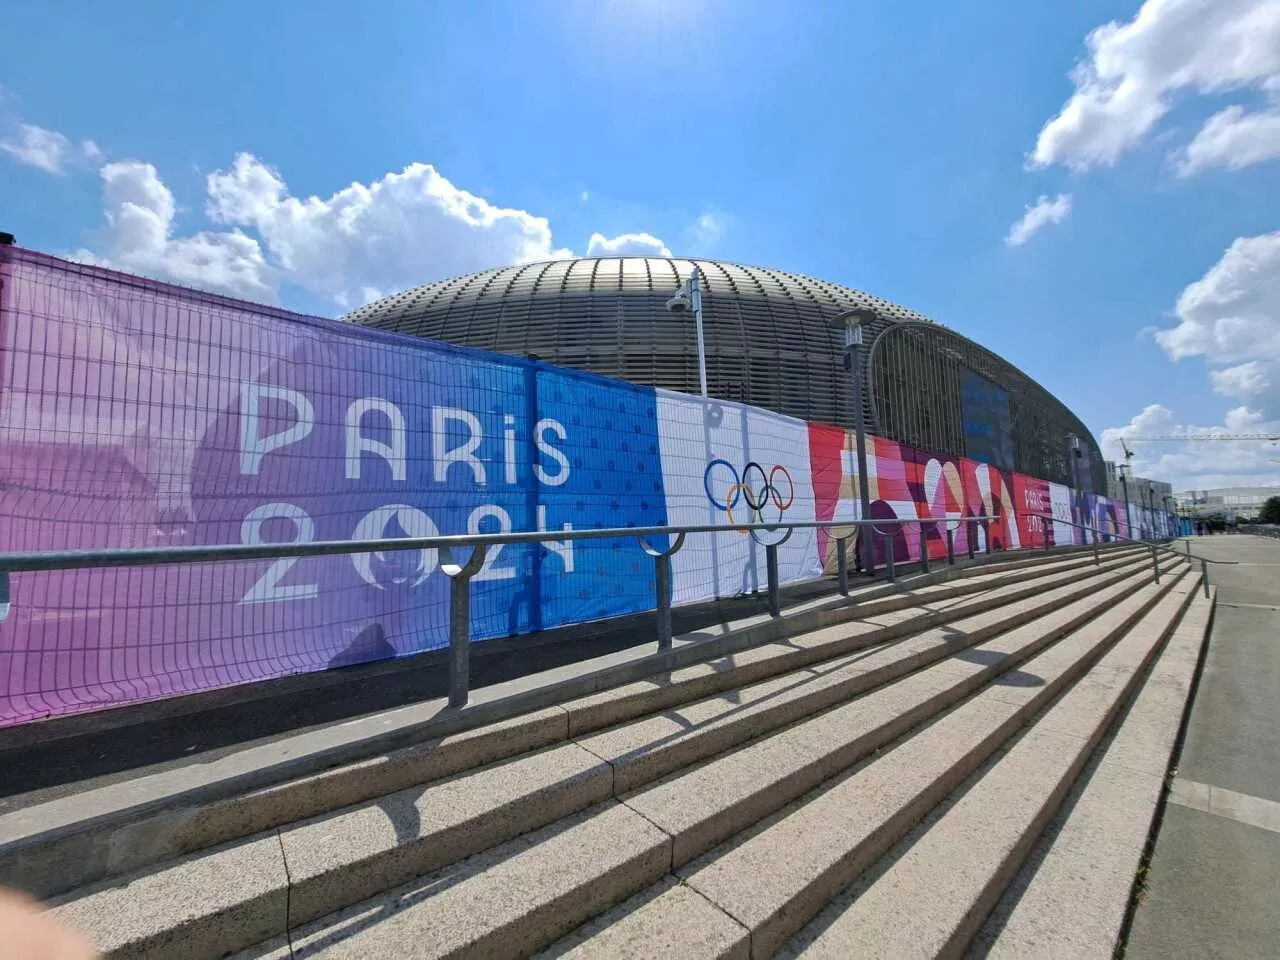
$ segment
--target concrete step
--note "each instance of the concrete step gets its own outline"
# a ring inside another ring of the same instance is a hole
[[[537,960],[649,960],[690,957],[724,960],[750,960],[749,933],[744,927],[671,874],[662,880],[580,927],[537,955]]]
[[[869,867],[1018,730],[1107,651],[1112,642],[1148,610],[1150,602],[1176,584],[1171,576],[1162,587],[1149,586],[1026,663],[1021,671],[1044,682],[1038,685],[991,685],[953,711],[810,798],[678,871],[684,882],[750,930],[752,957],[770,957],[834,898],[839,891]]]
[[[968,957],[1007,960],[1033,955],[1051,960],[1110,960],[1118,948],[1133,884],[1169,772],[1176,741],[1210,625],[1213,601],[1197,595],[1128,709],[1090,763],[970,947]]]
[[[392,892],[290,932],[288,944],[294,958],[318,957],[360,960],[377,957],[413,958],[424,957],[482,958],[526,956],[622,899],[629,891],[657,882],[670,870],[670,837],[616,801],[578,814],[492,850],[415,881]]]
[[[1185,577],[1171,592],[1170,601],[1153,610],[1121,638],[1101,660],[992,763],[979,772],[951,804],[924,823],[863,878],[846,890],[795,938],[782,955],[816,960],[851,957],[922,958],[961,957],[1117,714],[1144,677],[1145,669],[1178,623],[1200,579],[1196,575]]]
[[[915,606],[867,614],[864,603],[823,614],[834,622],[799,636],[710,659],[502,721],[425,740],[365,759],[253,790],[237,785],[261,781],[263,771],[291,768],[298,742],[321,738],[321,734],[304,734],[225,758],[57,798],[0,816],[0,881],[46,897],[335,809],[452,775],[632,718],[791,671],[851,650],[867,647],[1075,583],[1082,578],[1142,567],[1144,551],[1120,549],[1101,554],[1102,564],[1094,567],[1091,552],[1011,571],[975,572],[958,592],[948,592],[952,585],[930,584],[891,598],[895,605],[904,599]],[[210,799],[199,778],[219,778],[224,789]],[[809,622],[807,614],[791,625]]]
[[[712,921],[707,911],[710,905],[705,890],[700,890],[696,879],[680,871],[686,886],[703,897],[696,900],[670,889],[659,895],[649,895],[642,909],[632,909],[584,940],[581,932],[572,948],[574,956],[660,956],[673,935],[673,902],[679,906],[679,913],[702,934],[689,939],[680,931],[681,956],[703,955],[690,953],[694,941],[705,944],[706,956],[731,956],[743,951],[749,932],[729,919],[733,914],[728,911]],[[1144,586],[1102,617],[1112,621],[1103,631],[1104,636],[1091,635],[1086,642],[1073,636],[1077,643],[1064,664],[1057,664],[1059,679],[1050,682],[1059,685],[1069,679],[1069,668],[1080,669],[1081,649],[1092,650],[1137,620],[1172,584],[1172,577],[1165,587]],[[376,938],[364,939],[356,933],[357,945],[346,943],[337,953],[320,948],[318,956],[374,955],[384,942]],[[300,942],[322,944],[336,921],[327,917],[291,938],[297,956]],[[434,923],[436,907],[424,907],[415,918],[416,906],[405,907],[396,925],[401,928]],[[847,738],[858,738],[857,729],[850,729],[849,718],[836,717],[839,711],[831,713],[830,733],[843,728]],[[419,884],[412,884],[390,896],[374,899],[384,910],[392,903],[403,903],[410,889],[419,889]],[[667,824],[652,819],[653,810],[636,806],[634,797],[625,801],[643,814],[645,821],[663,829],[665,836],[674,833]],[[1009,720],[1021,710],[1031,710],[1045,693],[1021,705],[1006,709],[1002,727],[1009,728]],[[448,949],[435,952],[434,948],[413,949],[404,956],[438,956],[453,955]],[[709,763],[723,773],[729,757]],[[518,952],[503,950],[485,955],[494,956],[519,956]],[[774,783],[761,782],[761,793],[767,793]],[[696,785],[689,786],[688,798],[697,795]],[[735,755],[743,771],[752,758],[745,762]],[[777,734],[757,743],[766,743],[785,734]],[[677,864],[674,845],[671,851],[673,867]],[[792,735],[805,723],[784,732]],[[756,877],[760,870],[752,869],[747,874]],[[674,842],[681,842],[678,834],[673,835]],[[579,918],[589,915],[578,911]],[[364,909],[375,909],[370,903]]]
[[[1096,557],[1092,550],[1075,552],[1066,556],[1044,553],[1016,560],[990,562],[963,568],[952,568],[952,575],[948,576],[945,566],[938,574],[915,581],[906,578],[900,584],[887,584],[879,589],[860,590],[854,601],[854,608],[860,617],[904,608],[928,599],[941,599],[965,596],[1033,578],[1051,568],[1054,572],[1083,571],[1092,566],[1122,558],[1149,557],[1150,552],[1141,548],[1119,547],[1104,549],[1100,548]]]
[[[901,679],[720,757],[623,796],[625,802],[674,836],[673,861],[679,866],[769,814],[955,704],[997,676],[1004,674],[1094,618],[1100,606],[1125,601],[1150,581],[1137,574],[985,641],[961,634],[939,638],[938,656]],[[1029,682],[1020,674],[1010,674],[1004,682]]]
[[[1001,572],[1027,568],[1073,558],[1089,561],[1094,558],[1093,546],[1059,546],[1048,550],[1034,548],[976,556],[974,562],[968,563],[961,555],[956,566],[947,566],[945,561],[932,560],[931,570],[935,575],[941,573],[944,577],[949,571],[956,575],[963,575],[979,570],[984,573]],[[1098,555],[1104,557],[1122,552],[1150,552],[1147,546],[1132,543],[1113,542],[1098,545]]]
[[[909,712],[938,688],[964,684],[966,662],[956,658],[869,696],[623,800],[673,836],[673,862],[682,881],[741,925],[752,956],[766,957],[975,768],[1040,707],[1075,678],[1118,637],[1143,618],[1174,584],[1168,577],[1163,587],[1145,586],[1047,650],[961,706],[836,782],[680,869],[682,858],[770,810],[770,791],[797,792],[804,784],[796,772],[819,753],[825,739],[830,757],[846,749],[851,760],[875,748],[877,722],[892,733],[893,696],[899,711]],[[645,902],[643,897],[617,908],[615,922],[625,923],[634,951],[627,956],[657,956],[652,950],[667,928],[660,902]],[[1003,649],[982,652],[976,663],[986,660],[996,669],[1019,661],[1019,643],[1037,648],[1031,639],[1010,634],[997,641]],[[578,937],[549,950],[548,955],[609,956],[596,950],[597,937]]]
[[[617,792],[627,791],[667,773],[884,684],[959,650],[1030,622],[1064,604],[1088,597],[1130,575],[1140,578],[1145,574],[1121,568],[967,617],[895,641],[868,646],[796,672],[788,673],[658,713],[576,739],[589,751],[612,764]],[[802,650],[811,642],[830,645],[811,635],[791,641]]]
[[[184,956],[218,956],[385,889],[651,779],[679,765],[719,751],[906,672],[1038,616],[1053,616],[1056,605],[1075,600],[1077,607],[1042,626],[1059,634],[1097,608],[1097,601],[1133,591],[1147,578],[1144,563],[1121,565],[1016,604],[959,621],[948,631],[931,631],[898,644],[883,644],[862,662],[832,662],[828,674],[805,671],[798,681],[791,674],[692,705],[673,741],[666,721],[656,730],[648,717],[574,744],[566,744],[424,787],[418,787],[267,834],[276,844],[251,839],[181,859],[170,866],[85,890],[67,898],[59,911],[114,956],[164,955],[181,943]],[[208,876],[230,876],[247,871],[270,879],[260,885],[218,885],[202,895]],[[613,743],[612,763],[601,763],[598,752]]]
[[[1065,566],[1037,569],[1035,577],[1023,573],[1010,584],[1002,576],[987,582],[986,589],[974,595],[947,596],[927,587],[912,592],[913,606],[862,614],[854,621],[794,635],[728,659],[703,663],[566,703],[571,737],[760,679],[781,675],[850,652],[854,652],[1011,605],[1057,591],[1055,598],[1064,598],[1082,589],[1087,577],[1151,570],[1146,553],[1124,552],[1094,566],[1091,561],[1068,561]]]

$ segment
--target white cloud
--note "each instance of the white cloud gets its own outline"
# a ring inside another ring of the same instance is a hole
[[[1104,429],[1098,438],[1103,455],[1109,459],[1123,463],[1124,448],[1121,441],[1137,436],[1146,436],[1172,433],[1174,429],[1174,420],[1172,412],[1167,408],[1158,404],[1151,404],[1122,427],[1113,427]]]
[[[586,252],[587,256],[642,256],[669,257],[673,254],[660,239],[648,233],[628,233],[619,235],[613,238],[608,238],[597,232],[590,237]]]
[[[500,207],[453,184],[429,164],[414,163],[368,184],[354,183],[328,196],[292,196],[282,175],[249,153],[240,153],[228,169],[206,176],[206,215],[228,229],[206,230],[185,236],[174,236],[176,207],[173,195],[151,164],[131,161],[102,166],[106,221],[102,249],[75,254],[80,259],[247,298],[274,301],[281,283],[292,283],[348,308],[424,282],[507,264],[574,256],[572,251],[554,244],[549,220],[520,209]],[[671,255],[663,240],[648,233],[629,233],[610,238],[595,232],[588,242],[588,254]],[[101,154],[96,144],[87,140],[81,152]]]
[[[1187,286],[1179,297],[1176,310],[1180,322],[1174,327],[1157,331],[1154,338],[1172,360],[1201,356],[1215,369],[1209,371],[1213,387],[1220,394],[1248,402],[1253,408],[1269,416],[1280,416],[1280,231],[1270,234],[1237,239],[1201,279]]]
[[[1120,459],[1119,438],[1165,434],[1280,434],[1280,232],[1276,233],[1237,239],[1203,277],[1185,288],[1177,302],[1178,325],[1155,332],[1156,341],[1173,361],[1201,355],[1211,365],[1210,378],[1215,392],[1242,402],[1226,412],[1222,423],[1209,426],[1176,422],[1170,409],[1152,404],[1124,426],[1104,430],[1101,437],[1105,455]],[[1218,440],[1192,443],[1135,444],[1135,470],[1140,474],[1195,488],[1280,483],[1280,465],[1268,461],[1280,457],[1280,447],[1257,440]]]
[[[1134,455],[1131,463],[1136,476],[1171,482],[1177,490],[1280,484],[1280,466],[1269,461],[1280,456],[1280,448],[1258,440],[1204,440],[1196,442],[1129,442]],[[1228,411],[1222,424],[1208,426],[1178,422],[1169,408],[1153,403],[1123,426],[1104,429],[1099,439],[1105,457],[1124,463],[1120,438],[1168,435],[1280,434],[1280,420],[1269,420],[1258,411],[1242,406]]]
[[[62,173],[64,160],[72,148],[70,141],[60,133],[30,124],[19,124],[16,135],[0,141],[0,149],[9,154],[21,162],[54,174]]]
[[[1180,176],[1189,176],[1204,169],[1215,167],[1237,170],[1280,157],[1280,108],[1248,112],[1238,105],[1233,105],[1216,114],[1207,122],[1182,154],[1178,169]]]
[[[1036,233],[1047,226],[1059,224],[1068,217],[1071,211],[1071,195],[1062,194],[1051,200],[1047,195],[1040,196],[1035,204],[1027,207],[1024,216],[1014,223],[1005,239],[1006,244],[1010,246],[1019,246],[1025,243]]]
[[[102,167],[106,221],[106,252],[101,254],[81,250],[76,258],[200,288],[256,300],[275,301],[272,273],[257,241],[239,231],[223,232],[204,231],[177,239],[171,235],[175,213],[174,197],[151,164],[136,162],[117,162]]]
[[[699,216],[690,231],[690,242],[695,251],[704,253],[714,248],[721,238],[724,231],[724,224],[721,218],[709,212]]]
[[[53,174],[61,174],[69,164],[84,162],[95,162],[102,158],[102,151],[94,141],[86,140],[77,145],[61,133],[31,124],[19,123],[13,135],[0,140],[0,149],[21,162]]]
[[[1280,362],[1280,230],[1273,233],[1235,240],[1222,257],[1201,279],[1189,285],[1179,297],[1176,310],[1180,323],[1174,328],[1158,331],[1154,337],[1172,360],[1201,355],[1212,363],[1232,364],[1252,360]]]
[[[1043,125],[1030,161],[1036,166],[1063,164],[1079,169],[1115,163],[1122,154],[1140,144],[1174,105],[1179,94],[1222,94],[1250,88],[1275,92],[1280,86],[1280,0],[1147,0],[1129,23],[1111,22],[1092,31],[1086,39],[1087,57],[1071,74],[1076,89],[1059,114]],[[1264,159],[1275,154],[1257,146],[1254,138],[1266,134],[1266,125],[1252,121],[1231,136],[1245,136],[1253,145],[1249,155]],[[1205,160],[1218,155],[1212,152],[1231,121],[1219,120],[1217,129],[1201,131],[1206,138],[1198,151]]]
[[[1224,396],[1243,400],[1264,395],[1272,388],[1271,371],[1267,365],[1260,361],[1255,360],[1232,367],[1211,371],[1211,380],[1215,391]]]
[[[281,175],[248,153],[241,153],[228,171],[218,171],[208,176],[208,214],[216,221],[257,230],[271,257],[292,281],[347,306],[364,302],[371,291],[394,291],[435,279],[505,264],[572,255],[570,251],[554,247],[549,221],[521,210],[499,207],[454,185],[430,165],[415,163],[369,184],[354,183],[328,197],[292,197]]]

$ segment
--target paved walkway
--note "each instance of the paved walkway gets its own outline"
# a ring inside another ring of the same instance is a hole
[[[1239,566],[1211,565],[1211,578],[1220,590],[1206,662],[1146,882],[1146,895],[1135,912],[1125,955],[1126,960],[1165,960],[1169,958],[1275,958],[1280,956],[1280,572],[1280,541],[1242,535],[1190,538],[1192,552],[1214,559],[1241,561]]]

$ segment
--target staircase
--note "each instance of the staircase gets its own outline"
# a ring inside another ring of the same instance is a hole
[[[435,957],[680,958],[1023,956],[1112,956],[1213,608],[1187,562],[1167,555],[1157,584],[1147,548],[1112,547],[1029,556],[842,598],[785,610],[778,638],[485,725],[174,812],[159,810],[109,830],[88,820],[0,847],[0,873],[52,900],[58,918],[90,935],[108,957],[401,958]]]

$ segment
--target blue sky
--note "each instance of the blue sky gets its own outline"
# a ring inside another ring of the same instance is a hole
[[[1193,427],[1280,432],[1280,0],[1078,0],[1069,4],[1004,0],[751,3],[747,0],[482,0],[424,3],[83,3],[11,3],[3,19],[11,43],[0,69],[0,225],[24,244],[334,316],[371,295],[516,259],[601,249],[660,250],[768,265],[847,283],[918,309],[1006,356],[1065,400],[1113,451],[1116,435]],[[1280,482],[1280,445],[1141,446],[1138,471],[1183,485]],[[1043,197],[1022,243],[1010,230]]]

